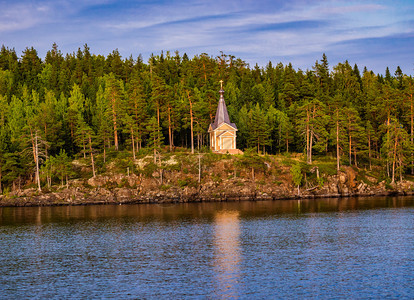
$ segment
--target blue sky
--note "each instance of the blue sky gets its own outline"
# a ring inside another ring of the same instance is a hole
[[[352,64],[357,63],[361,71],[364,66],[377,73],[383,73],[388,65],[393,74],[398,64],[406,74],[414,74],[414,0],[354,1],[317,0],[263,1],[258,0],[220,1],[190,0],[154,1],[147,0],[131,1],[91,0],[55,0],[33,1],[22,0],[0,1],[0,44],[16,49],[19,56],[26,47],[34,46],[42,59],[55,41],[63,53],[72,52],[87,43],[92,53],[106,55],[117,48],[123,57],[128,57],[132,54],[135,59],[141,53],[146,62],[151,53],[159,54],[161,50],[174,52],[187,53],[190,57],[203,52],[215,57],[222,51],[242,59],[252,65],[265,66],[270,60],[274,64],[281,62],[285,64],[291,62],[295,69],[309,69],[326,53],[331,67],[346,60]]]

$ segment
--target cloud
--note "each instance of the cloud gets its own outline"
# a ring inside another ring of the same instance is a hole
[[[43,6],[42,10],[38,10],[34,5],[28,5],[19,4],[15,5],[9,5],[0,9],[0,32],[21,30],[29,28],[35,25],[41,21],[45,13],[47,13],[47,8]]]
[[[107,54],[117,47],[123,56],[144,54],[144,58],[153,52],[158,53],[163,50],[186,52],[190,55],[206,52],[212,55],[218,55],[221,50],[247,60],[251,65],[257,62],[262,65],[273,59],[296,62],[302,68],[310,67],[323,52],[330,53],[330,57],[342,61],[348,58],[370,57],[385,65],[390,58],[387,53],[394,51],[407,59],[406,55],[402,51],[414,46],[410,35],[413,31],[414,4],[409,1],[397,0],[368,1],[363,2],[338,0],[332,1],[301,0],[283,1],[266,0],[258,1],[244,0],[238,1],[232,0],[215,3],[205,0],[168,1],[164,0],[142,0],[136,1],[94,0],[90,1],[48,0],[38,1],[18,0],[5,5],[0,2],[0,42],[11,47],[24,47],[34,45],[43,56],[53,43],[57,42],[63,52],[72,52],[87,42],[93,53]],[[393,49],[393,43],[400,39],[404,49]],[[399,56],[392,59],[401,65]],[[389,38],[400,35],[399,39]],[[308,65],[304,63],[308,59]]]
[[[323,7],[319,8],[321,13],[326,14],[331,14],[342,15],[352,13],[367,12],[371,12],[381,10],[386,10],[387,8],[386,6],[378,4],[359,4],[355,5],[344,5]]]

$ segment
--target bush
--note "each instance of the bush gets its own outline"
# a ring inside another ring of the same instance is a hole
[[[161,190],[164,191],[165,191],[171,188],[171,185],[165,184],[164,184],[161,186]]]
[[[148,163],[143,169],[139,169],[138,172],[144,175],[145,177],[150,178],[154,172],[158,170],[158,166],[152,162]]]
[[[192,187],[196,186],[196,184],[192,179],[191,177],[187,177],[183,179],[178,179],[177,182],[180,187],[183,188],[187,186]]]
[[[293,182],[296,186],[300,186],[302,181],[303,176],[302,171],[302,169],[300,164],[295,164],[291,167],[290,171],[292,176]]]

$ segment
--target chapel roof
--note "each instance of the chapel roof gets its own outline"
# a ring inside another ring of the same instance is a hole
[[[214,122],[210,124],[213,131],[214,130],[219,127],[222,123],[225,123],[233,127],[237,130],[237,128],[235,124],[230,122],[230,121],[227,109],[224,98],[224,90],[221,88],[219,92],[220,93],[220,97],[216,113]]]

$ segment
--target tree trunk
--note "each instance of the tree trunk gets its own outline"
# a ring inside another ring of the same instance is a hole
[[[287,131],[286,134],[286,153],[289,153],[289,135]]]
[[[306,129],[306,147],[307,159],[307,163],[309,163],[309,162],[310,150],[309,152],[310,146],[309,148],[310,142],[309,144],[310,139],[309,132],[310,134],[309,121],[309,110],[307,110],[307,114]]]
[[[357,168],[357,149],[355,145],[354,150],[354,164]]]
[[[161,103],[157,102],[157,121],[158,125],[157,130],[157,136],[159,142],[160,139],[160,104]],[[157,146],[159,146],[158,144]]]
[[[86,148],[85,141],[85,137],[82,137],[83,149],[83,157],[86,158]]]
[[[413,94],[410,94],[410,124],[411,129],[410,134],[411,146],[413,146],[414,144],[414,117],[413,98]],[[411,173],[413,176],[414,172],[414,162],[413,153],[411,153]]]
[[[36,161],[35,159],[36,165],[36,179],[38,187],[38,189],[41,193],[41,188],[39,172],[39,156],[38,143],[38,139],[37,132],[35,132],[35,153]]]
[[[337,155],[336,153],[337,167],[337,173],[339,173],[340,167],[340,155],[339,138],[339,110],[337,110],[336,130],[336,149]]]
[[[168,120],[169,130],[168,128],[169,132],[169,144],[170,152],[172,152],[172,146],[173,148],[172,141],[172,133],[171,116],[171,107],[168,107]]]
[[[116,106],[116,101],[114,93],[112,96],[112,107],[113,121],[114,135],[114,139],[115,149],[118,150],[118,142],[117,127],[117,123]]]
[[[387,135],[388,145],[390,145],[390,135],[389,131],[390,121],[390,116],[388,113],[387,124]],[[386,165],[387,169],[387,176],[390,177],[389,160],[388,156],[390,155],[387,155]],[[386,149],[389,154],[390,150],[391,149]]]
[[[136,158],[135,153],[135,146],[134,131],[132,126],[131,129],[131,136],[132,144],[133,156],[133,160],[137,159]]]
[[[159,173],[160,175],[160,185],[163,185],[163,175],[164,171],[161,167],[162,165],[161,160],[161,156],[159,153],[158,158]]]
[[[392,169],[392,178],[391,183],[394,183],[395,181],[395,168],[397,152],[398,137],[396,133],[395,137],[394,146],[393,156]]]
[[[35,140],[37,136],[35,137],[33,134],[32,128],[30,128],[30,132],[31,138],[32,148],[33,156],[35,164],[36,164],[37,160],[36,149],[36,145]],[[35,177],[36,176],[37,173],[35,173]],[[35,181],[37,181],[36,178],[35,179]]]
[[[369,156],[369,166],[370,170],[372,170],[371,157],[371,137],[372,136],[368,135],[368,150],[369,154],[368,152]]]
[[[93,173],[93,177],[97,176],[96,175],[95,172],[94,159],[93,154],[92,143],[90,133],[88,137],[89,139],[89,143],[90,153],[92,168]]]
[[[45,137],[45,141],[47,141],[47,124],[45,123],[44,127]],[[47,144],[45,144],[45,156],[47,160],[48,157],[48,151]]]
[[[282,136],[281,127],[279,124],[279,128],[278,132],[279,136],[278,142],[279,154],[281,151],[281,140]]]
[[[2,188],[2,178],[1,165],[0,166],[0,195],[3,193]]]
[[[352,137],[350,131],[349,133],[349,164],[351,167],[352,163]]]
[[[104,146],[103,153],[103,160],[105,164],[106,161],[106,152],[105,141],[104,139],[103,148]]]
[[[189,92],[187,91],[188,98],[190,105],[190,121],[191,139],[191,153],[194,154],[194,141],[193,124],[193,114],[192,105],[193,105],[191,100]]]
[[[309,155],[308,162],[310,164],[312,164],[312,151],[313,135],[313,129],[310,133],[309,151]]]
[[[198,172],[199,170],[198,175],[198,182],[200,185],[201,181],[201,156],[199,152],[198,161],[198,170],[199,168]]]
[[[138,133],[139,131],[139,139],[138,143],[139,143],[137,148],[139,149],[137,150],[141,150],[142,146],[142,133],[139,129]]]

